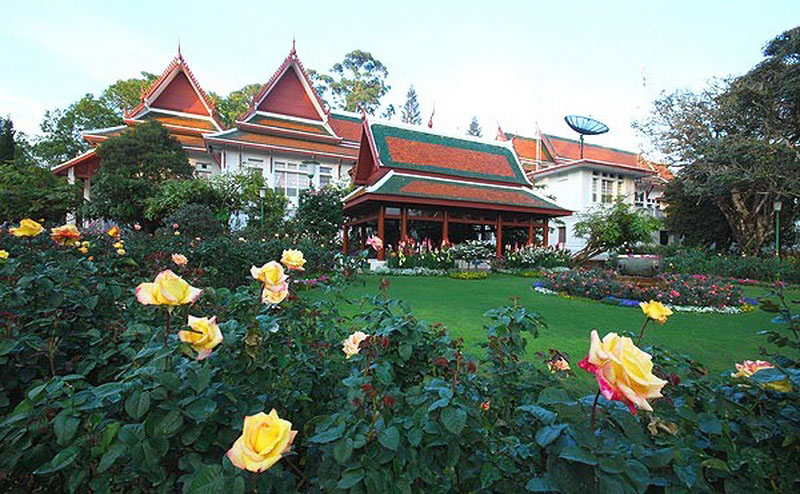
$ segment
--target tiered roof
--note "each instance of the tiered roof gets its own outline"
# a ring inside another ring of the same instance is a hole
[[[361,186],[345,199],[345,208],[350,208],[367,201],[374,200],[538,213],[562,217],[571,213],[540,197],[533,190],[510,144],[490,142],[468,137],[443,135],[421,127],[401,125],[387,122],[368,122],[364,119],[361,146],[353,181]]]
[[[260,149],[269,149],[353,160],[357,157],[360,123],[355,115],[341,112],[331,113],[326,110],[323,102],[317,93],[293,46],[290,52],[278,69],[252,100],[249,110],[234,123],[237,128],[205,136],[208,143],[235,144]]]

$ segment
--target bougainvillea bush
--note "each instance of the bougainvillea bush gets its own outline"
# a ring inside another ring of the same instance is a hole
[[[655,279],[660,284],[647,284],[621,280],[614,271],[594,269],[596,270],[574,270],[563,272],[545,274],[542,286],[555,291],[600,300],[610,296],[613,297],[641,301],[654,300],[673,305],[703,307],[707,306],[718,307],[741,306],[743,294],[740,286],[718,277],[675,274],[664,274]]]
[[[704,374],[701,364],[663,349],[648,347],[645,339],[634,344],[625,333],[590,337],[587,320],[587,357],[575,365],[596,374],[599,393],[580,398],[562,387],[573,376],[568,355],[552,349],[545,365],[526,359],[547,324],[537,313],[516,305],[487,312],[483,357],[475,358],[441,326],[420,323],[401,302],[391,299],[391,284],[382,282],[380,294],[363,300],[361,314],[346,318],[337,308],[344,301],[334,284],[338,272],[317,287],[331,292],[316,302],[295,287],[307,264],[302,252],[288,250],[276,258],[264,258],[241,275],[250,282],[232,289],[208,285],[200,272],[191,272],[192,256],[175,257],[170,268],[142,276],[117,248],[118,238],[98,239],[86,249],[65,231],[62,240],[73,245],[57,245],[43,233],[31,238],[0,237],[0,363],[3,397],[0,420],[0,488],[3,492],[138,493],[325,493],[692,492],[797,492],[799,474],[797,460],[800,431],[797,321],[786,298],[766,308],[776,311],[776,327],[767,335],[785,354],[768,356],[769,362],[743,363],[722,379]],[[361,260],[336,261],[337,270],[354,272]]]

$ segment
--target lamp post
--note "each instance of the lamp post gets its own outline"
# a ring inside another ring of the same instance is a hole
[[[780,235],[779,237],[780,229],[780,221],[779,223],[780,212],[782,208],[782,202],[780,199],[776,199],[773,204],[773,209],[775,213],[775,243],[776,255],[780,260]]]
[[[306,166],[307,170],[307,174],[309,181],[309,188],[313,189],[313,178],[315,174],[316,166],[319,165],[319,162],[313,159],[303,160],[301,163]]]
[[[266,189],[263,188],[259,189],[260,203],[260,220],[262,232],[263,232],[264,228],[264,204],[265,190]]]

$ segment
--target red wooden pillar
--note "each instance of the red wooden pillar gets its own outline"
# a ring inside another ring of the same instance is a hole
[[[346,256],[348,253],[349,248],[348,241],[348,235],[349,223],[345,222],[343,226],[343,254]]]
[[[408,210],[404,206],[401,210],[401,222],[400,241],[407,241],[407,230]]]
[[[378,211],[378,230],[377,234],[381,242],[381,247],[378,251],[377,255],[377,259],[381,261],[385,259],[385,233],[384,208],[381,204]]]
[[[534,244],[535,239],[534,234],[533,217],[529,217],[528,236],[528,241],[527,243],[529,246]]]
[[[502,221],[502,216],[499,212],[497,216],[496,229],[496,254],[499,258],[503,254],[502,233],[503,228]]]
[[[442,245],[449,245],[449,214],[447,210],[444,210],[443,214],[442,233]]]
[[[549,234],[548,219],[546,218],[544,219],[543,236],[543,244],[546,248],[549,244],[548,240],[549,236]]]

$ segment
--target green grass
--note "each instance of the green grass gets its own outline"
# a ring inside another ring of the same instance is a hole
[[[593,384],[589,376],[575,365],[588,351],[590,330],[597,329],[601,336],[608,332],[638,331],[645,319],[639,308],[617,307],[582,298],[566,299],[558,296],[538,294],[531,289],[531,279],[491,273],[488,279],[471,281],[456,280],[445,277],[418,277],[386,276],[390,283],[388,297],[405,300],[418,318],[431,323],[444,322],[452,335],[464,338],[469,353],[481,354],[480,342],[485,341],[483,326],[489,321],[483,314],[493,308],[511,304],[511,297],[519,297],[519,304],[541,313],[548,325],[536,340],[528,339],[528,356],[533,361],[538,360],[533,353],[555,348],[570,354],[577,377],[575,387],[589,389]],[[757,312],[731,315],[717,314],[675,313],[664,325],[649,323],[643,345],[658,344],[689,355],[705,365],[713,376],[732,370],[736,361],[759,358],[759,348],[766,346],[765,338],[754,333],[774,326],[769,322],[773,314]],[[352,300],[364,295],[378,293],[379,276],[365,276],[344,292]],[[749,297],[767,295],[767,289],[749,287],[744,290]],[[360,311],[357,304],[343,309],[344,314],[352,315]]]

